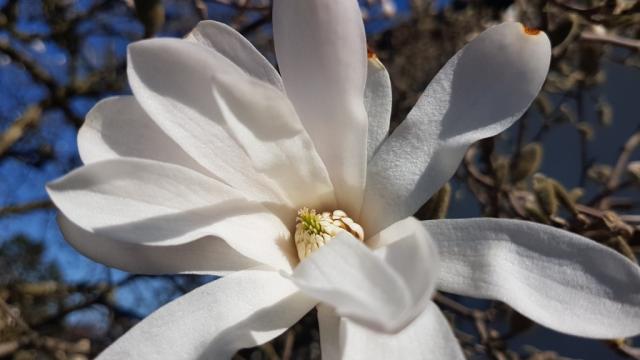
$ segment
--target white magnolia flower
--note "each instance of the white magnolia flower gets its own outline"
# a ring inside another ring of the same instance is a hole
[[[265,343],[287,329],[317,304],[324,359],[459,359],[463,356],[443,315],[430,299],[435,287],[455,293],[504,301],[535,321],[561,332],[595,338],[624,337],[640,333],[640,270],[620,255],[587,239],[554,228],[521,221],[493,219],[418,221],[410,217],[455,171],[468,145],[477,140],[501,132],[519,118],[540,90],[549,67],[550,47],[547,36],[512,22],[490,28],[454,56],[436,76],[405,121],[387,138],[391,100],[388,74],[377,60],[367,61],[364,31],[357,1],[277,0],[273,6],[276,53],[283,78],[239,33],[217,22],[202,22],[185,40],[157,39],[138,42],[129,46],[128,77],[134,95],[104,99],[91,110],[77,140],[84,166],[48,186],[49,194],[62,213],[58,221],[66,238],[76,249],[97,261],[132,272],[230,274],[165,305],[127,333],[101,355],[103,359],[228,358],[238,349]],[[440,250],[439,260],[432,239]]]

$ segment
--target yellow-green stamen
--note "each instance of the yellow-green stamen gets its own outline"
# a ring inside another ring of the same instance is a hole
[[[340,210],[336,210],[332,212],[325,212],[319,213],[315,210],[304,207],[297,212],[296,225],[294,240],[300,261],[307,257],[314,251],[326,244],[337,235],[340,231],[346,231],[350,233],[359,240],[364,241],[364,233],[362,227],[349,218],[345,212]]]

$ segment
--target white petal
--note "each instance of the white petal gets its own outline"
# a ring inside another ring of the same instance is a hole
[[[245,82],[237,83],[234,78],[220,75],[217,86],[213,88],[213,96],[219,107],[221,117],[225,119],[228,130],[243,146],[244,150],[258,172],[266,175],[277,183],[278,187],[287,193],[288,197],[295,209],[305,206],[316,208],[330,208],[335,205],[334,191],[328,174],[312,143],[298,120],[293,108],[286,98],[258,80],[249,79]],[[290,221],[289,225],[293,226],[296,212],[289,212]],[[249,94],[255,97],[250,99]]]
[[[503,301],[524,315],[545,326],[564,333],[591,338],[620,338],[640,334],[640,268],[612,250],[581,236],[547,226],[525,221],[498,219],[462,219],[458,220],[437,220],[423,222],[424,226],[438,244],[441,256],[442,268],[438,287],[442,290],[464,295]]]
[[[429,303],[435,284],[435,277],[430,272],[437,273],[437,253],[426,233],[416,219],[409,219],[384,230],[401,238],[397,241],[376,255],[347,232],[343,232],[326,245],[317,250],[297,266],[292,275],[293,281],[306,293],[324,303],[333,306],[339,316],[345,316],[380,331],[389,332],[397,332],[413,320]]]
[[[175,165],[133,158],[120,158],[91,164],[80,168],[47,186],[48,193],[61,212],[75,224],[94,234],[118,241],[139,244],[160,244],[164,246],[180,245],[207,236],[215,236],[223,239],[232,247],[247,257],[280,269],[288,270],[297,261],[288,230],[278,218],[258,203],[250,201],[228,186],[194,171]]]
[[[368,115],[368,132],[367,161],[371,159],[388,134],[389,130],[392,107],[392,99],[391,84],[389,74],[384,66],[375,55],[369,57],[364,100],[365,107]]]
[[[329,306],[320,303],[317,307],[317,314],[319,326],[320,341],[322,360],[336,360],[341,358],[340,337],[340,328],[341,318],[336,313],[334,309]]]
[[[318,151],[328,169],[335,188],[339,207],[351,214],[357,214],[360,210],[366,170],[367,130],[367,117],[363,102],[363,97],[366,78],[367,61],[365,35],[358,1],[290,0],[275,0],[273,6],[273,26],[276,55],[287,93],[315,144]]]
[[[133,96],[117,96],[104,99],[99,102],[89,111],[83,124],[78,133],[78,146],[81,159],[86,164],[104,160],[122,157],[134,157],[154,160],[181,165],[205,173],[209,173],[167,135],[157,125],[140,106]]]
[[[61,214],[58,218],[58,225],[66,240],[79,252],[97,262],[133,273],[154,274],[197,273],[203,274],[224,275],[235,271],[252,268],[261,264],[244,256],[232,248],[222,239],[209,236],[180,244],[170,245],[147,243],[140,243],[115,240],[89,232],[74,224]]]
[[[102,353],[98,358],[104,360],[139,359],[230,359],[238,349],[263,344],[285,331],[314,306],[314,302],[299,292],[293,284],[276,273],[269,271],[246,270],[225,277],[203,286],[175,300],[159,309],[130,330]]]
[[[144,109],[169,136],[202,165],[216,175],[220,180],[237,189],[250,198],[273,204],[281,204],[291,209],[283,209],[292,225],[295,220],[295,209],[301,206],[325,206],[333,201],[332,186],[325,168],[291,105],[283,94],[273,87],[249,76],[216,51],[187,41],[172,39],[154,39],[135,43],[129,46],[128,76],[134,95]]]
[[[342,359],[354,360],[395,359],[423,359],[446,360],[465,360],[459,344],[454,335],[448,322],[436,305],[431,301],[424,312],[409,326],[397,334],[387,334],[379,333],[345,319],[342,320],[341,335]]]
[[[550,44],[546,34],[528,35],[520,23],[506,23],[489,28],[455,55],[435,77],[405,120],[382,145],[370,163],[368,169],[367,186],[363,208],[366,212],[361,222],[370,231],[374,232],[397,220],[411,215],[454,174],[465,151],[470,144],[480,139],[500,133],[520,117],[537,95],[546,77],[550,61]]]
[[[243,36],[230,26],[216,21],[207,20],[199,22],[192,32],[184,39],[193,42],[214,49],[242,69],[251,76],[270,84],[284,92],[284,87],[281,77],[275,69],[263,55]]]
[[[375,236],[367,240],[367,245],[375,251],[376,255],[380,256],[402,277],[403,281],[407,283],[412,295],[412,299],[423,308],[435,289],[437,283],[439,270],[439,257],[436,245],[428,233],[424,229],[420,221],[411,216],[388,227]],[[378,243],[389,243],[383,247],[372,245]],[[417,317],[417,312],[412,315]]]
[[[328,244],[317,250],[310,256],[300,263],[293,273],[292,280],[306,293],[324,303],[334,306],[339,316],[346,316],[382,331],[395,331],[404,324],[396,323],[398,316],[403,314],[411,305],[411,294],[398,274],[393,271],[387,264],[348,233],[344,232],[335,238]]]

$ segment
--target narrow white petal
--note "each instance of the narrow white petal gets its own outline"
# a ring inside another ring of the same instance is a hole
[[[336,360],[341,359],[340,336],[340,328],[341,318],[336,313],[334,309],[329,306],[322,304],[317,305],[317,314],[319,326],[321,352],[322,360]]]
[[[207,170],[200,165],[166,134],[144,111],[133,96],[117,96],[104,99],[99,102],[89,111],[83,124],[78,133],[78,145],[80,157],[85,164],[93,163],[98,161],[123,157],[132,157],[148,159],[180,165],[208,174]]]
[[[192,32],[187,35],[186,40],[208,47],[217,51],[250,75],[258,79],[270,84],[284,92],[284,87],[281,77],[275,69],[263,55],[243,36],[234,29],[226,24],[209,20],[199,22]]]
[[[159,359],[230,359],[237,350],[262,344],[276,337],[292,325],[314,306],[315,302],[300,293],[290,281],[271,271],[245,270],[228,276],[205,285],[175,300],[159,309],[130,330],[102,353],[97,359],[106,360],[137,359],[144,360]]]
[[[293,108],[286,98],[258,80],[249,79],[245,82],[236,82],[236,78],[220,75],[213,90],[213,97],[219,109],[219,116],[225,119],[228,131],[241,145],[257,171],[268,176],[286,195],[295,209],[307,206],[314,208],[330,208],[335,206],[335,198],[332,184],[324,166],[313,145],[299,121]],[[291,221],[289,225],[294,226],[295,211],[287,214]]]
[[[371,248],[375,248],[376,255],[381,256],[387,264],[391,266],[402,278],[406,282],[415,302],[421,304],[414,309],[420,312],[435,290],[440,269],[438,251],[435,243],[423,228],[421,222],[410,216],[409,218],[399,221],[385,229],[375,236],[367,240],[367,245]],[[378,243],[387,243],[388,245],[383,247],[372,245]],[[417,316],[416,312],[411,316]]]
[[[74,224],[61,214],[58,218],[58,224],[65,239],[79,252],[97,262],[129,272],[143,274],[163,274],[192,273],[222,275],[236,271],[252,268],[261,264],[241,254],[228,245],[223,239],[210,236],[174,245],[168,245],[114,240],[110,238],[89,232]]]
[[[329,242],[299,264],[293,272],[292,279],[304,292],[324,303],[333,306],[338,315],[348,317],[377,330],[387,332],[397,332],[411,322],[427,305],[434,289],[437,270],[437,253],[420,223],[413,218],[392,225],[383,236],[398,236],[398,241],[375,254],[345,231]]]
[[[167,134],[197,161],[224,182],[240,191],[247,197],[274,205],[271,209],[275,211],[283,210],[292,226],[295,219],[295,209],[301,206],[326,206],[324,202],[332,202],[332,186],[323,164],[292,106],[284,95],[274,87],[249,76],[219,53],[209,48],[179,39],[154,39],[134,43],[128,47],[128,77],[133,92],[142,107]],[[289,209],[278,209],[279,204]]]
[[[361,204],[366,171],[367,131],[367,118],[363,100],[367,66],[365,32],[357,0],[306,0],[275,0],[273,6],[273,26],[276,55],[287,93],[327,167],[336,190],[339,207],[351,214],[358,214]]]
[[[343,318],[341,329],[341,359],[349,360],[420,359],[447,360],[464,360],[464,356],[447,320],[435,304],[431,301],[424,311],[414,322],[397,334],[386,334],[373,331]]]
[[[435,77],[405,120],[382,145],[369,165],[362,223],[370,232],[383,228],[389,224],[412,214],[453,175],[468,146],[477,140],[495,135],[506,129],[523,114],[537,95],[546,77],[550,61],[550,43],[545,34],[529,35],[520,23],[505,23],[486,30],[454,56]]]
[[[397,331],[397,327],[404,325],[397,323],[398,316],[404,315],[405,310],[411,306],[411,294],[399,275],[361,243],[346,232],[344,232],[300,263],[293,273],[292,280],[306,293],[322,302],[333,306],[340,316],[348,316],[371,327],[385,331]]]
[[[373,156],[388,135],[392,108],[392,97],[390,77],[386,69],[375,55],[369,58],[365,91],[364,100],[365,107],[368,115],[368,131],[367,158],[368,162]]]
[[[530,222],[500,219],[463,219],[459,220],[436,220],[423,222],[426,229],[438,243],[442,265],[439,289],[459,294],[503,301],[534,321],[558,331],[574,335],[593,338],[620,338],[640,334],[640,268],[612,250],[583,237],[551,227]]]
[[[228,186],[194,171],[176,165],[132,158],[123,158],[95,163],[80,168],[47,186],[50,197],[63,214],[75,224],[93,234],[113,240],[138,244],[160,244],[164,246],[181,245],[206,236],[221,237],[232,247],[247,257],[280,269],[288,270],[296,261],[295,251],[289,239],[289,232],[280,219],[258,203],[250,201]]]

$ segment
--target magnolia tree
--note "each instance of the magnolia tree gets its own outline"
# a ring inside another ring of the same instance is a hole
[[[603,43],[626,48],[638,45],[628,36],[638,29],[619,18],[634,19],[635,1],[605,5],[561,3],[455,3],[438,10],[430,3],[277,0],[273,2],[191,3],[192,15],[215,18],[214,11],[233,10],[225,22],[201,20],[182,37],[153,36],[172,25],[164,20],[172,8],[157,0],[131,3],[148,39],[130,42],[124,56],[100,62],[103,68],[125,69],[131,95],[92,94],[98,101],[81,119],[68,101],[75,95],[91,94],[91,76],[60,84],[9,42],[7,54],[36,78],[50,76],[51,97],[31,107],[13,125],[39,121],[47,107],[59,107],[78,125],[77,144],[82,165],[46,185],[63,238],[78,252],[101,264],[135,274],[91,288],[79,304],[60,294],[64,277],[33,282],[12,278],[2,304],[11,331],[3,347],[5,355],[52,351],[58,357],[82,354],[107,359],[209,358],[218,359],[260,355],[272,358],[375,359],[403,358],[460,359],[483,355],[499,359],[526,357],[554,358],[553,353],[515,347],[510,340],[536,324],[572,336],[610,341],[621,356],[638,357],[637,350],[624,339],[640,334],[640,271],[635,258],[634,204],[613,198],[637,183],[637,166],[630,160],[640,135],[631,135],[610,172],[590,158],[589,139],[597,134],[585,113],[596,110],[605,125],[613,118],[605,100],[592,101],[588,93],[604,81],[598,61],[607,55]],[[127,302],[113,297],[127,283],[156,275],[173,282],[182,295],[134,323],[103,318],[93,321],[90,332],[116,335],[112,344],[93,334],[94,346],[79,336],[50,334],[45,326],[66,321],[74,313],[97,304],[119,318],[127,318]],[[563,121],[580,133],[579,187],[570,191],[551,175],[539,173],[545,136]],[[31,308],[23,293],[30,287],[34,297],[59,296],[63,305],[37,321],[21,314]],[[473,202],[451,200],[452,185],[455,190],[470,189],[482,211],[473,218],[445,219],[449,205],[467,207]],[[507,152],[499,135],[520,120]],[[5,132],[9,151],[26,132]],[[4,210],[9,214],[28,210],[28,204]],[[535,122],[540,130],[530,135],[525,125]],[[124,86],[125,77],[114,77],[113,85]],[[167,274],[195,274],[199,276],[167,278]],[[23,33],[10,21],[14,35]],[[93,81],[104,86],[100,72]],[[602,182],[589,190],[587,181]],[[580,201],[586,191],[592,200]]]

